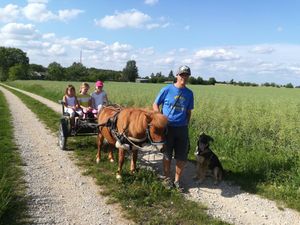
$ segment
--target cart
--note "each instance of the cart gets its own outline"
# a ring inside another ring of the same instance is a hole
[[[93,115],[91,116],[87,116],[84,118],[82,118],[78,116],[75,117],[75,121],[74,128],[72,129],[70,121],[70,117],[69,113],[66,113],[64,109],[64,102],[61,100],[59,100],[60,105],[61,103],[62,109],[62,115],[60,119],[58,137],[58,144],[61,150],[66,150],[67,148],[67,140],[69,137],[84,136],[88,136],[97,135],[98,133],[98,125],[97,120]]]

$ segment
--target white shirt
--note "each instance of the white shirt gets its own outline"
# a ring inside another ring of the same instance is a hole
[[[94,100],[94,108],[97,109],[99,105],[104,105],[102,104],[107,103],[106,100],[106,95],[105,91],[101,91],[98,95],[96,92],[91,93],[93,94],[91,95]]]
[[[76,100],[75,96],[71,97],[66,96],[66,105],[69,106],[75,106],[76,105],[76,101],[74,100]]]

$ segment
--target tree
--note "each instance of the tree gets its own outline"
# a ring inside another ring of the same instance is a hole
[[[47,67],[46,69],[44,66],[36,64],[29,64],[29,69],[34,72],[42,72],[43,73],[47,71]]]
[[[22,68],[26,69],[26,73],[29,63],[29,58],[25,55],[27,54],[20,49],[14,48],[12,48],[0,47],[0,79],[1,81],[5,81],[8,77],[8,73],[10,68],[18,64],[25,66]],[[27,77],[27,74],[25,74],[24,79],[28,78]]]
[[[138,78],[138,69],[136,65],[136,61],[135,60],[131,60],[127,62],[126,66],[123,70],[123,77],[125,81],[135,82],[135,79]]]
[[[85,79],[86,81],[90,81],[94,82],[94,81],[98,80],[107,81],[105,80],[116,81],[120,81],[121,79],[122,72],[120,71],[109,70],[99,69],[93,67],[91,68],[87,68],[87,73],[88,73]]]
[[[188,82],[191,84],[198,84],[197,79],[195,77],[191,76],[190,75]]]
[[[64,68],[58,63],[57,62],[53,62],[48,65],[48,69],[47,73],[46,78],[50,80],[64,80],[65,78]]]
[[[212,78],[209,78],[208,83],[210,85],[215,85],[215,83],[217,83],[216,79],[214,77],[210,77]]]
[[[284,86],[287,88],[293,88],[295,87],[291,84],[293,83],[289,83]]]
[[[272,85],[268,82],[266,82],[261,85],[263,86],[270,87]]]
[[[45,77],[46,71],[47,73],[47,68],[44,67],[44,66],[36,64],[29,64],[29,68],[28,72],[30,77],[28,78],[31,79],[44,79]]]
[[[168,76],[168,80],[170,81],[174,81],[175,77],[172,70],[171,70]]]
[[[83,66],[82,63],[80,63],[74,62],[70,67],[66,68],[65,75],[67,80],[72,80],[81,81],[86,80],[87,74],[88,76],[88,72],[86,68],[86,67]]]
[[[204,82],[203,78],[199,76],[197,79],[197,84],[204,84]]]
[[[26,66],[22,64],[18,64],[16,65],[15,65],[9,68],[8,77],[9,80],[24,80],[28,78],[27,75],[28,74],[27,71],[27,66]]]

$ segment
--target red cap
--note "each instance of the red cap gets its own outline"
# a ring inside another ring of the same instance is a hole
[[[103,87],[103,82],[101,81],[97,81],[95,85],[97,87]]]

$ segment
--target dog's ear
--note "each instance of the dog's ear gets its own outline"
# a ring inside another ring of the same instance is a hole
[[[210,136],[208,134],[208,140],[212,142],[214,142],[214,139]]]
[[[201,132],[199,136],[199,139],[204,136],[205,136],[205,133],[203,132]]]

